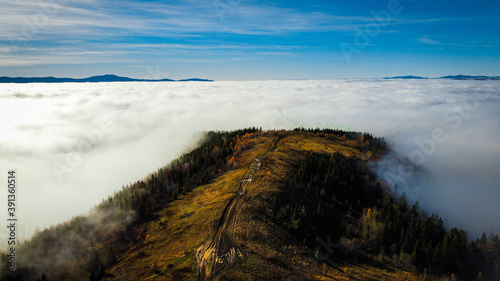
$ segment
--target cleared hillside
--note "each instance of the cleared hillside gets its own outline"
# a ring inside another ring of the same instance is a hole
[[[19,268],[15,276],[3,276],[2,280],[139,280],[450,280],[456,276],[463,280],[493,280],[498,266],[500,247],[498,236],[484,237],[467,245],[466,233],[455,228],[447,232],[438,216],[427,216],[414,205],[411,209],[403,198],[393,199],[378,179],[370,171],[367,164],[385,153],[385,142],[368,134],[328,130],[263,131],[253,128],[230,132],[208,132],[205,140],[197,148],[141,180],[128,186],[105,200],[89,214],[40,232],[19,248]]]
[[[118,263],[107,271],[107,277],[103,280],[125,280],[131,276],[145,280],[264,280],[349,280],[353,278],[361,280],[417,280],[419,276],[393,268],[389,269],[375,264],[334,261],[319,261],[314,256],[314,249],[304,245],[300,240],[274,221],[272,213],[273,205],[271,201],[274,195],[282,191],[283,184],[306,154],[317,153],[330,155],[338,151],[347,156],[368,159],[371,153],[364,148],[369,144],[360,140],[350,140],[341,136],[299,132],[283,132],[252,133],[242,137],[242,141],[250,143],[252,148],[247,150],[237,157],[233,164],[235,168],[220,176],[209,184],[198,187],[188,194],[169,204],[166,208],[155,213],[156,219],[143,225],[137,242],[120,257]],[[212,257],[207,258],[208,263],[200,274],[196,257],[202,247],[216,243],[216,263]],[[221,239],[221,228],[223,228],[225,238]],[[260,163],[259,168],[255,169],[257,159]],[[328,256],[328,249],[321,249]],[[247,181],[251,174],[251,182]]]

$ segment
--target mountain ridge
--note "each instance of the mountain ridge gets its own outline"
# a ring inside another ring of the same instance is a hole
[[[385,77],[382,79],[389,79],[387,80],[396,79],[441,79],[462,80],[500,80],[500,76],[488,76],[480,75],[482,76],[464,75],[449,75],[435,78],[431,78],[419,76],[409,75],[405,75],[407,76],[401,76]]]
[[[0,77],[0,83],[85,83],[114,82],[192,82],[213,82],[213,80],[197,78],[192,78],[177,80],[170,79],[166,78],[162,79],[139,79],[119,76],[112,74],[104,74],[106,75],[101,75],[84,78],[58,78],[50,76],[46,77],[8,77],[6,76]]]
[[[132,280],[416,280],[494,280],[500,269],[495,267],[500,256],[500,240],[499,235],[478,239],[467,245],[467,233],[456,228],[445,230],[442,220],[435,215],[428,216],[415,205],[409,207],[404,196],[393,199],[387,186],[371,173],[369,161],[376,160],[387,152],[385,141],[370,134],[327,129],[263,130],[254,127],[230,132],[209,132],[197,148],[105,199],[88,214],[36,233],[31,240],[16,246],[19,266],[15,275],[0,280],[87,280],[95,281]],[[2,266],[8,256],[2,253]]]
[[[104,75],[100,75],[83,78],[62,78],[50,76],[44,77],[14,77],[4,76],[0,77],[0,83],[89,83],[112,82],[213,82],[215,80],[199,78],[194,78],[180,79],[176,80],[167,78],[161,79],[141,79],[119,76],[112,74],[106,74]],[[384,77],[381,79],[392,80],[398,79],[411,80],[439,79],[462,80],[500,80],[500,76],[482,76],[460,75],[450,75],[434,78],[430,78],[421,76],[409,75],[405,75],[403,76]]]
[[[426,77],[417,76],[411,75],[407,75],[405,76],[400,76],[388,77],[384,77],[384,79],[429,79]]]
[[[439,78],[443,79],[463,80],[500,80],[500,76],[481,76],[461,75],[450,75],[441,77]]]

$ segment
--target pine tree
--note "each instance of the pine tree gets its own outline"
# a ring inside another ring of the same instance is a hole
[[[442,256],[442,252],[441,245],[439,242],[434,249],[433,255],[432,258],[431,263],[435,265],[439,265],[441,262]]]
[[[97,250],[95,247],[91,247],[91,248],[88,254],[86,266],[87,266],[87,270],[89,273],[95,277],[100,271],[100,265],[101,263],[98,251]]]
[[[420,247],[420,243],[417,239],[417,241],[414,246],[411,256],[411,263],[417,266],[417,268],[420,268],[421,264],[421,258],[422,260]]]
[[[482,249],[486,249],[486,248],[488,241],[485,233],[483,231],[483,233],[480,239],[479,244],[481,248]]]
[[[117,259],[113,248],[112,246],[109,246],[106,252],[105,260],[104,261],[104,265],[106,268],[116,263]]]

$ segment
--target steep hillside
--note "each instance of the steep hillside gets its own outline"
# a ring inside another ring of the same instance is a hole
[[[287,280],[318,279],[331,280],[341,278],[346,280],[354,276],[383,280],[400,277],[406,280],[415,276],[409,273],[396,270],[389,271],[375,264],[344,262],[338,260],[332,263],[326,259],[320,261],[314,257],[314,248],[306,244],[277,221],[273,211],[276,207],[276,196],[281,193],[288,178],[306,156],[315,153],[330,155],[339,152],[347,156],[367,159],[370,154],[367,149],[368,141],[350,140],[341,136],[320,133],[290,132],[252,133],[241,138],[253,147],[235,158],[235,168],[225,173],[209,184],[197,187],[195,190],[173,202],[166,208],[156,213],[156,220],[147,223],[142,227],[140,240],[123,255],[117,264],[107,271],[108,275],[104,280],[123,280],[130,276],[135,276],[143,280]],[[326,255],[330,255],[328,246],[320,249]],[[323,236],[325,241],[331,240],[329,236]]]
[[[329,130],[263,131],[254,128],[230,132],[209,132],[204,142],[196,149],[105,200],[89,214],[38,233],[19,250],[19,267],[16,276],[6,276],[3,280],[152,280],[427,280],[455,278],[455,273],[464,280],[494,276],[499,259],[500,247],[497,236],[478,240],[476,247],[468,245],[465,232],[455,229],[447,233],[437,216],[428,217],[415,206],[409,209],[404,198],[393,200],[369,169],[367,163],[385,152],[385,142],[366,134]],[[472,256],[476,262],[469,262]]]

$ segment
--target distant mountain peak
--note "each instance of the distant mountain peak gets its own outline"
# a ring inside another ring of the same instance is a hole
[[[462,80],[500,80],[500,76],[482,76],[462,75],[449,75],[445,76],[439,77],[433,79],[443,79]],[[425,77],[410,75],[405,75],[407,76],[401,76],[385,77],[382,79],[430,79],[426,77]]]
[[[5,76],[0,78],[0,83],[59,83],[74,82],[78,83],[87,82],[95,83],[100,82],[187,82],[191,81],[202,82],[213,82],[213,80],[197,78],[192,78],[179,80],[175,80],[166,78],[162,79],[139,79],[119,76],[114,74],[105,74],[83,78],[57,78],[52,76],[46,77],[9,77]]]
[[[481,76],[461,75],[450,75],[441,77],[440,78],[444,79],[463,80],[500,80],[500,76]]]
[[[176,80],[179,81],[184,82],[191,81],[206,82],[213,82],[213,80],[206,79],[196,78],[187,78],[189,79]]]
[[[407,75],[405,76],[400,76],[388,77],[384,77],[384,79],[428,79],[427,77],[415,76],[411,75]]]

